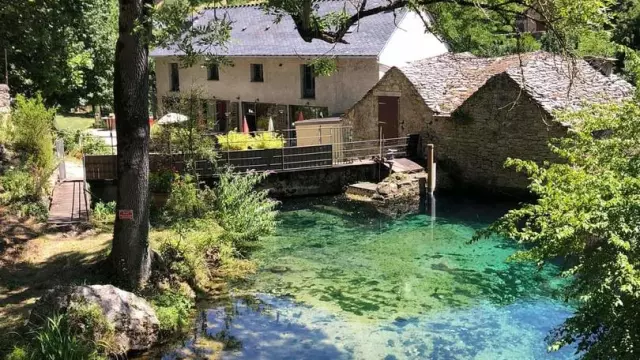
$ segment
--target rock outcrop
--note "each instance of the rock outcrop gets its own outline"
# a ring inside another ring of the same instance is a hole
[[[124,353],[135,351],[147,350],[158,342],[159,322],[154,310],[148,302],[132,293],[122,290],[111,285],[93,285],[89,286],[81,286],[59,287],[51,290],[36,302],[35,306],[30,315],[30,323],[39,324],[52,315],[64,313],[75,304],[94,304],[99,306],[108,321],[115,326],[116,342],[119,349]]]

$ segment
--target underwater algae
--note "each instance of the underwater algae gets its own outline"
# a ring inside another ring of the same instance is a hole
[[[573,348],[548,354],[544,340],[549,331],[571,314],[571,309],[560,300],[563,282],[554,277],[556,269],[549,267],[540,272],[531,264],[508,262],[507,258],[517,250],[513,242],[497,237],[469,244],[473,233],[501,215],[511,204],[484,204],[465,199],[439,199],[437,217],[414,213],[394,220],[363,208],[358,204],[333,198],[317,198],[288,202],[283,206],[277,235],[265,240],[261,249],[253,255],[262,267],[244,296],[231,299],[229,303],[204,309],[198,327],[203,330],[184,346],[166,354],[165,359],[187,358],[197,350],[202,351],[202,337],[216,342],[218,347],[204,346],[216,358],[237,359],[573,359]]]

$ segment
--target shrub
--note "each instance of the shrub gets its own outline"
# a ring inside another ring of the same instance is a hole
[[[13,134],[13,124],[9,115],[7,114],[0,114],[0,144],[9,144],[12,142]]]
[[[81,141],[81,153],[87,155],[106,155],[111,154],[111,148],[101,139],[91,134],[87,133],[83,133]]]
[[[163,193],[169,193],[171,190],[171,186],[174,179],[174,172],[167,170],[157,172],[153,172],[149,174],[149,186],[150,192]]]
[[[22,169],[12,169],[5,173],[0,179],[4,192],[0,194],[0,202],[7,204],[23,201],[32,201],[37,200],[39,193],[39,189],[37,189],[37,183],[30,173]]]
[[[38,168],[32,168],[30,172],[24,167],[19,169],[12,169],[8,171],[2,176],[0,176],[0,181],[3,191],[0,195],[0,204],[8,205],[12,212],[21,217],[29,216],[34,217],[40,220],[46,219],[48,211],[41,198],[46,191],[48,185],[47,178],[40,175]]]
[[[285,142],[282,136],[276,133],[270,132],[263,132],[256,134],[253,140],[252,149],[278,149],[284,147]]]
[[[19,150],[31,156],[31,160],[38,168],[50,173],[55,166],[55,162],[52,133],[55,110],[46,108],[40,95],[33,99],[28,99],[19,94],[16,99],[16,108],[12,115],[12,121],[14,125],[13,134],[14,147]]]
[[[163,236],[159,239],[159,250],[169,271],[181,281],[187,282],[195,288],[204,286],[212,278],[210,268],[218,265],[214,261],[210,261],[212,256],[215,256],[217,246],[220,242],[219,237],[220,232],[216,224],[210,221],[200,220],[194,220],[176,224],[174,230]]]
[[[14,346],[12,352],[7,355],[6,360],[29,360],[29,354],[27,350],[23,347]]]
[[[205,205],[201,191],[192,176],[188,175],[176,177],[171,185],[171,191],[165,209],[165,216],[171,220],[178,221],[201,217],[205,211]]]
[[[32,333],[32,339],[28,348],[29,358],[33,359],[54,360],[106,360],[106,356],[101,355],[102,346],[92,339],[88,339],[82,329],[73,321],[69,315],[56,315],[47,319],[44,325],[36,329]]]
[[[81,158],[83,153],[87,155],[104,155],[112,153],[110,147],[101,139],[89,133],[83,132],[80,130],[58,130],[57,133],[58,138],[61,138],[64,142],[65,150],[65,154],[78,158]]]
[[[94,207],[93,212],[93,220],[98,223],[110,223],[115,221],[116,202],[110,202],[106,203],[102,202],[97,202]]]
[[[231,131],[224,135],[216,135],[216,139],[218,144],[222,150],[246,150],[253,144],[253,140],[251,135],[237,132],[235,131]]]
[[[183,292],[175,290],[167,290],[151,298],[151,302],[160,323],[160,331],[166,333],[173,333],[185,331],[190,323],[194,301],[187,295]]]
[[[268,175],[264,173],[253,172],[241,173],[234,173],[231,169],[227,168],[220,173],[219,183],[213,190],[211,205],[213,215],[217,222],[225,231],[225,238],[230,241],[237,248],[244,248],[261,237],[271,235],[275,230],[277,212],[275,209],[278,203],[268,197],[268,190],[258,190],[257,185]]]

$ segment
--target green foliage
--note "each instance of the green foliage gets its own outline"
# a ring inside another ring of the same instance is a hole
[[[253,149],[278,149],[284,147],[285,141],[282,136],[276,133],[270,132],[261,132],[254,135],[251,147]]]
[[[88,133],[83,133],[81,141],[81,152],[86,155],[106,155],[111,154],[111,149],[103,140],[98,137]]]
[[[16,106],[15,110],[12,114],[12,121],[14,125],[13,137],[14,143],[14,147],[18,150],[29,156],[31,160],[37,168],[49,173],[49,175],[55,166],[55,162],[52,131],[53,129],[53,121],[55,114],[55,110],[46,108],[40,95],[32,99],[28,99],[22,95],[18,95],[16,99]]]
[[[28,352],[25,348],[16,346],[15,345],[12,351],[12,352],[7,355],[6,360],[29,360],[29,356]]]
[[[88,155],[106,155],[111,154],[111,149],[103,140],[98,137],[80,130],[59,130],[57,133],[58,137],[64,141],[65,150],[65,154],[81,159],[83,154]]]
[[[206,286],[212,278],[212,273],[220,264],[218,260],[219,249],[222,245],[220,238],[221,230],[215,222],[210,219],[193,219],[175,223],[172,231],[162,235],[158,240],[160,253],[170,273],[179,280],[189,283],[192,287],[197,288]]]
[[[48,105],[59,105],[67,109],[86,103],[109,103],[111,99],[118,11],[117,0],[77,0],[40,2],[26,1],[0,0],[0,47],[8,50],[10,83],[12,91],[30,96],[40,92]]]
[[[0,183],[2,190],[0,193],[0,204],[8,205],[12,212],[21,217],[33,217],[41,220],[47,217],[48,211],[41,199],[47,188],[47,179],[38,175],[38,171],[32,167],[31,169],[27,168],[21,169],[11,169],[2,176],[0,176]]]
[[[637,331],[640,327],[640,269],[640,143],[640,107],[635,101],[621,105],[601,105],[589,107],[580,111],[559,114],[557,120],[575,125],[574,132],[567,137],[553,142],[552,150],[561,158],[557,162],[540,165],[533,162],[511,159],[506,164],[527,173],[531,180],[530,190],[539,198],[536,202],[511,211],[476,238],[489,233],[498,233],[518,241],[526,249],[514,255],[514,259],[534,261],[541,265],[558,258],[567,259],[565,275],[573,279],[566,296],[576,302],[576,311],[550,338],[550,348],[554,350],[575,342],[586,359],[636,359],[640,341]]]
[[[205,194],[204,191],[199,189],[198,185],[193,177],[189,175],[175,177],[171,186],[171,191],[165,209],[165,216],[173,221],[182,221],[203,216],[206,210]]]
[[[4,192],[0,194],[0,202],[7,204],[22,201],[30,201],[37,200],[39,195],[38,186],[29,172],[21,169],[12,169],[0,178]]]
[[[247,150],[252,145],[253,141],[251,135],[237,132],[232,130],[225,134],[220,135],[216,135],[217,142],[222,150]]]
[[[277,212],[275,210],[277,202],[269,198],[267,190],[258,190],[257,186],[266,178],[267,174],[255,172],[235,173],[228,168],[220,173],[219,182],[213,190],[214,194],[211,205],[214,218],[225,231],[224,237],[232,243],[236,248],[243,249],[263,236],[271,235],[275,230]]]
[[[452,52],[470,52],[479,56],[500,56],[513,53],[540,50],[540,44],[529,34],[516,35],[516,31],[513,27],[514,21],[505,23],[504,19],[492,12],[487,12],[479,8],[472,8],[459,6],[453,3],[446,2],[429,6],[428,10],[434,14],[435,19],[432,29],[439,37],[445,40],[450,47]]]
[[[337,71],[337,62],[335,58],[329,57],[319,57],[310,61],[309,66],[310,64],[313,68],[314,75],[318,77],[323,76],[329,76]]]
[[[189,325],[193,311],[194,301],[187,295],[180,291],[169,289],[151,298],[151,302],[160,323],[160,331],[167,333],[185,332]]]
[[[13,123],[11,122],[11,118],[9,114],[0,114],[0,144],[9,144],[12,142],[13,132]]]
[[[231,131],[226,134],[216,135],[216,139],[218,144],[221,149],[226,151],[230,150],[233,151],[253,149],[276,149],[284,147],[285,142],[282,136],[276,133],[268,132],[259,132],[254,135],[241,133],[235,131]]]
[[[99,223],[111,223],[115,220],[116,202],[110,202],[106,203],[102,202],[97,202],[95,205],[92,213],[93,221]]]
[[[171,190],[171,186],[174,179],[176,175],[174,172],[167,170],[157,172],[153,172],[149,174],[149,191],[157,193],[169,193]]]
[[[170,45],[176,46],[178,50],[184,54],[180,59],[184,67],[191,66],[204,59],[206,63],[226,63],[226,59],[215,54],[219,49],[223,49],[230,39],[232,20],[225,16],[209,19],[208,23],[203,23],[193,27],[191,21],[199,6],[214,3],[220,3],[220,1],[200,0],[174,0],[166,3],[156,9],[154,15],[154,37],[153,46],[166,47]]]
[[[32,339],[28,350],[30,359],[57,360],[106,360],[106,356],[100,355],[101,346],[94,341],[84,337],[82,331],[67,314],[63,315],[57,315],[47,319],[43,326],[34,330],[32,335]]]

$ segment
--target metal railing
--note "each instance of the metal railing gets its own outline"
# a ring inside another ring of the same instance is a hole
[[[267,148],[263,148],[251,142],[268,132],[255,132],[238,141],[231,140],[229,136],[216,138],[217,167],[229,165],[238,171],[254,170],[282,172],[323,168],[329,168],[335,166],[370,162],[397,157],[404,157],[408,156],[409,137],[401,137],[388,139],[352,140],[353,136],[351,127],[329,125],[282,131],[270,133],[271,137],[266,142]],[[85,171],[88,180],[115,178],[115,156],[85,156]],[[151,154],[150,164],[152,172],[164,169],[172,169],[178,171],[185,171],[188,157],[179,152],[170,153]],[[195,160],[195,170],[201,176],[215,176],[216,166],[207,160]],[[218,133],[209,133],[210,136],[225,135]],[[220,145],[220,140],[225,142]]]

